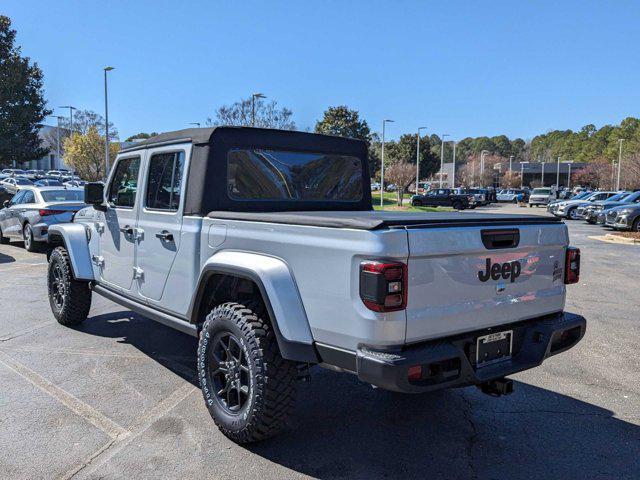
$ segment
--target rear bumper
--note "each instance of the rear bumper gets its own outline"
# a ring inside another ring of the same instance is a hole
[[[360,380],[388,390],[409,393],[418,393],[448,388],[475,385],[538,366],[547,358],[567,350],[577,344],[583,338],[586,328],[586,321],[583,316],[569,313],[559,313],[521,322],[414,345],[398,351],[378,351],[361,347],[356,353],[356,372]],[[489,333],[513,329],[513,346],[511,358],[481,367],[475,365],[475,347],[477,337]],[[422,379],[409,382],[409,368],[418,365],[422,367]]]

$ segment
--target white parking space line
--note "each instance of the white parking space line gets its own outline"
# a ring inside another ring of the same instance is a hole
[[[116,423],[97,410],[78,399],[14,359],[4,352],[0,351],[0,363],[10,370],[17,374],[42,391],[47,394],[84,419],[113,439],[125,437],[130,435],[129,431]]]
[[[5,336],[0,337],[0,342],[4,342],[24,335],[28,334],[56,323],[55,321],[47,321],[35,326],[33,326],[20,330],[15,331],[5,335]]]
[[[5,272],[17,270],[22,268],[48,265],[48,263],[46,262],[41,262],[39,263],[20,263],[16,265],[15,263],[5,264],[9,266],[5,266],[7,267],[0,266],[0,273],[5,273]]]

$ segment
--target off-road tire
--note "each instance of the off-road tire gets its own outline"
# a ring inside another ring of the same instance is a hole
[[[273,330],[263,312],[256,313],[245,305],[229,302],[215,307],[207,316],[200,332],[197,365],[200,384],[207,408],[215,423],[223,434],[235,442],[241,444],[263,440],[277,434],[286,426],[287,420],[294,404],[295,384],[297,373],[296,363],[286,360],[281,357]],[[220,337],[229,333],[237,339],[248,362],[247,373],[249,391],[243,404],[237,412],[230,411],[216,391],[214,380],[214,350]]]
[[[8,237],[4,237],[2,231],[1,227],[0,229],[0,244],[9,244],[10,240]]]
[[[88,316],[91,304],[92,293],[87,282],[74,280],[68,252],[64,247],[57,247],[50,254],[47,279],[49,302],[54,316],[59,323],[66,326],[74,326],[83,322]],[[63,289],[63,297],[61,302],[59,295],[61,287]]]

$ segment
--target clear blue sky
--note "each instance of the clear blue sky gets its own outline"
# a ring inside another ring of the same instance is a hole
[[[589,122],[600,126],[640,114],[640,1],[425,1],[289,1],[105,1],[73,0],[56,1],[3,0],[0,12],[11,17],[24,53],[36,60],[44,71],[46,92],[50,107],[69,104],[103,113],[102,67],[109,64],[117,68],[110,75],[110,116],[123,138],[141,131],[165,131],[189,127],[189,122],[203,122],[219,106],[260,91],[292,110],[299,129],[312,128],[327,106],[345,104],[358,110],[377,132],[384,117],[397,121],[388,128],[391,138],[426,124],[430,131],[450,133],[454,137],[504,134],[528,138],[551,129],[576,129]]]

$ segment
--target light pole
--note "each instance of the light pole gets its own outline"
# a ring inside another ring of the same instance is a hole
[[[557,159],[557,175],[556,184],[556,188],[559,189],[560,173],[560,160],[561,156],[558,156]]]
[[[442,134],[441,141],[441,156],[440,165],[439,184],[439,188],[442,188],[443,165],[444,153],[444,138],[450,135],[448,134]]]
[[[618,168],[616,186],[616,190],[620,190],[620,182],[621,168],[621,164],[622,146],[624,139],[619,139],[619,149]]]
[[[385,136],[385,131],[386,123],[393,123],[395,120],[385,119],[383,122],[382,134],[381,157],[381,188],[380,203],[381,209],[384,209],[384,158]]]
[[[71,136],[73,132],[73,110],[77,109],[78,108],[68,105],[66,106],[61,106],[57,108],[68,108],[70,113],[70,125],[69,129],[70,135]]]
[[[106,66],[108,67],[104,67],[104,89],[105,111],[105,178],[108,177],[109,171],[109,131],[108,108],[108,97],[107,76],[108,72],[114,69],[114,67]]]
[[[524,187],[524,164],[528,164],[531,162],[526,161],[522,161],[520,162],[521,174],[521,189],[525,188]]]
[[[486,150],[482,150],[481,152],[480,161],[480,186],[483,187],[483,183],[484,183],[483,179],[484,167],[484,157],[486,153],[490,152]]]
[[[255,99],[263,99],[267,97],[264,94],[260,93],[255,93],[253,94],[252,95],[252,105],[251,122],[251,126],[255,128]]]
[[[456,165],[455,163],[456,159],[456,143],[457,142],[453,141],[453,158],[452,175],[451,188],[455,188],[455,175],[456,169],[455,171]]]
[[[570,184],[571,166],[573,162],[574,161],[569,161],[565,162],[561,162],[568,165],[568,170],[567,185],[567,189],[570,189]]]
[[[61,156],[60,141],[60,122],[64,117],[60,116],[56,116],[57,121],[56,142],[56,157],[58,166],[57,164],[56,166],[54,161],[54,165],[50,165],[51,169],[56,169],[60,167],[61,163],[60,156]]]
[[[541,162],[542,168],[541,177],[541,181],[542,185],[540,186],[544,187],[544,166],[546,162]]]
[[[512,174],[512,162],[514,157],[513,155],[509,157],[509,172],[511,176]]]
[[[201,125],[201,123],[199,122],[191,122],[188,124],[192,125],[196,125],[199,129]]]
[[[420,131],[426,129],[426,127],[419,127],[417,131],[417,145],[416,154],[417,158],[416,165],[416,188],[415,192],[417,196],[418,193],[419,177],[419,173],[420,151]]]

